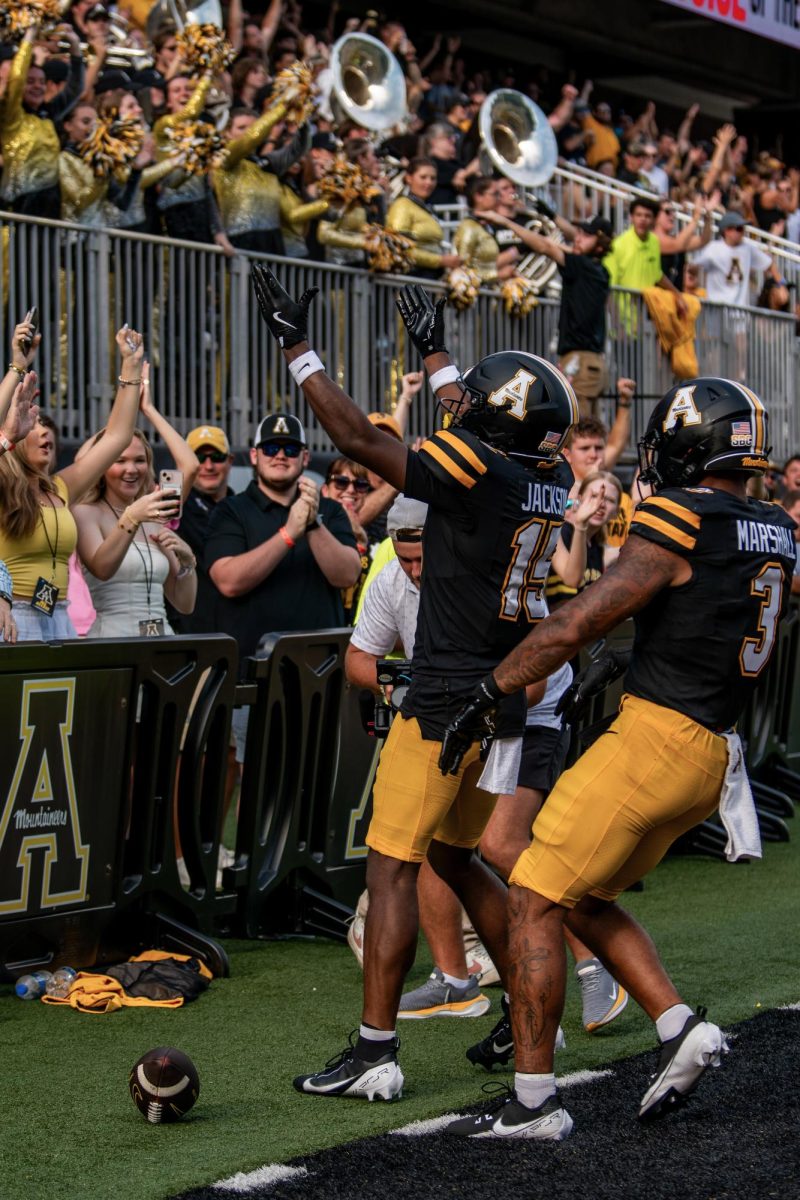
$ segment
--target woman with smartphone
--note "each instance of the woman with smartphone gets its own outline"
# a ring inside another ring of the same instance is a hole
[[[159,487],[155,487],[152,449],[145,433],[135,428],[131,440],[74,512],[78,530],[78,551],[96,615],[88,637],[129,637],[169,635],[173,632],[166,617],[165,596],[179,613],[192,613],[197,594],[196,561],[192,550],[170,527],[180,516],[182,502],[199,470],[199,462],[185,441],[152,404],[149,388],[149,365],[144,362],[139,407],[171,453],[178,469],[160,472]],[[102,429],[89,445],[102,444],[107,432]]]
[[[77,530],[71,506],[93,486],[130,442],[138,410],[143,349],[141,335],[125,326],[115,335],[121,361],[119,383],[103,442],[91,447],[81,459],[55,473],[55,437],[51,423],[38,420],[38,409],[28,404],[28,423],[12,438],[0,430],[0,559],[6,562],[12,578],[12,609],[17,628],[17,640],[47,640],[76,637],[67,609],[66,595],[69,558],[77,542]],[[0,383],[0,416],[6,421],[10,397],[19,385],[30,391],[37,379],[30,371],[40,339],[32,320],[27,319],[15,327],[9,369]]]

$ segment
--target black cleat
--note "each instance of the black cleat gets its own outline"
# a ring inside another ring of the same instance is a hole
[[[485,1106],[481,1113],[459,1119],[447,1126],[445,1132],[452,1136],[480,1138],[506,1138],[561,1141],[568,1137],[573,1127],[573,1120],[563,1107],[557,1094],[548,1097],[536,1108],[529,1108],[520,1102],[512,1089],[502,1086],[499,1092]],[[488,1092],[493,1085],[487,1084],[483,1089]]]
[[[467,1050],[466,1055],[470,1062],[491,1071],[495,1065],[505,1066],[514,1054],[514,1047],[508,1003],[503,995],[501,999],[502,1015],[488,1036],[478,1043]]]
[[[679,1107],[696,1088],[706,1070],[720,1065],[722,1055],[728,1052],[728,1045],[721,1031],[716,1025],[705,1020],[706,1008],[699,1008],[696,1015],[689,1016],[681,1032],[661,1046],[658,1066],[651,1078],[650,1085],[640,1103],[639,1120],[651,1120]]]
[[[348,1046],[338,1055],[331,1059],[322,1071],[315,1074],[295,1077],[293,1085],[300,1093],[353,1098],[365,1098],[371,1102],[376,1098],[387,1100],[401,1098],[404,1078],[397,1061],[398,1038],[391,1043],[391,1050],[374,1062],[369,1062],[356,1057],[352,1032]]]

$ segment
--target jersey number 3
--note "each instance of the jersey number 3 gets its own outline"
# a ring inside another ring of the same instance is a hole
[[[778,620],[780,614],[784,577],[783,569],[778,563],[767,563],[751,582],[751,595],[761,600],[756,637],[744,637],[740,650],[739,657],[741,671],[744,676],[751,677],[758,676],[769,660],[775,643]]]

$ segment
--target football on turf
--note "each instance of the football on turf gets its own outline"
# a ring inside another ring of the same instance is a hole
[[[157,1124],[174,1122],[180,1119],[192,1108],[199,1094],[199,1078],[196,1068],[186,1054],[176,1048],[158,1047],[148,1051],[133,1065],[129,1077],[129,1088],[132,1099],[141,1113],[149,1123]]]

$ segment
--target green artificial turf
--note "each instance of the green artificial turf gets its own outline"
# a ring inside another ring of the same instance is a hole
[[[302,1097],[290,1088],[294,1074],[317,1069],[342,1048],[359,1014],[360,972],[347,947],[329,942],[300,940],[268,943],[231,941],[232,975],[183,1010],[131,1009],[97,1017],[17,999],[9,986],[0,987],[0,1197],[101,1200],[116,1192],[140,1200],[163,1197],[235,1173],[453,1110],[477,1100],[487,1076],[468,1064],[463,1049],[486,1034],[497,1017],[500,991],[492,988],[493,1011],[483,1019],[401,1022],[401,1062],[408,1081],[404,1101],[392,1105]],[[737,867],[701,858],[670,858],[648,879],[644,893],[626,895],[625,905],[646,923],[688,1003],[706,1003],[714,1019],[726,1025],[765,1008],[800,1000],[795,953],[800,841],[766,846],[763,864]],[[182,1124],[149,1127],[131,1103],[127,1089],[127,1070],[146,1049],[174,1043],[192,1056],[201,1076],[201,1094],[196,1108]],[[564,1023],[568,1047],[557,1058],[558,1074],[601,1065],[653,1046],[652,1026],[632,1003],[616,1023],[593,1037],[582,1032],[577,988],[571,976]],[[430,964],[423,943],[410,982],[423,979]]]

